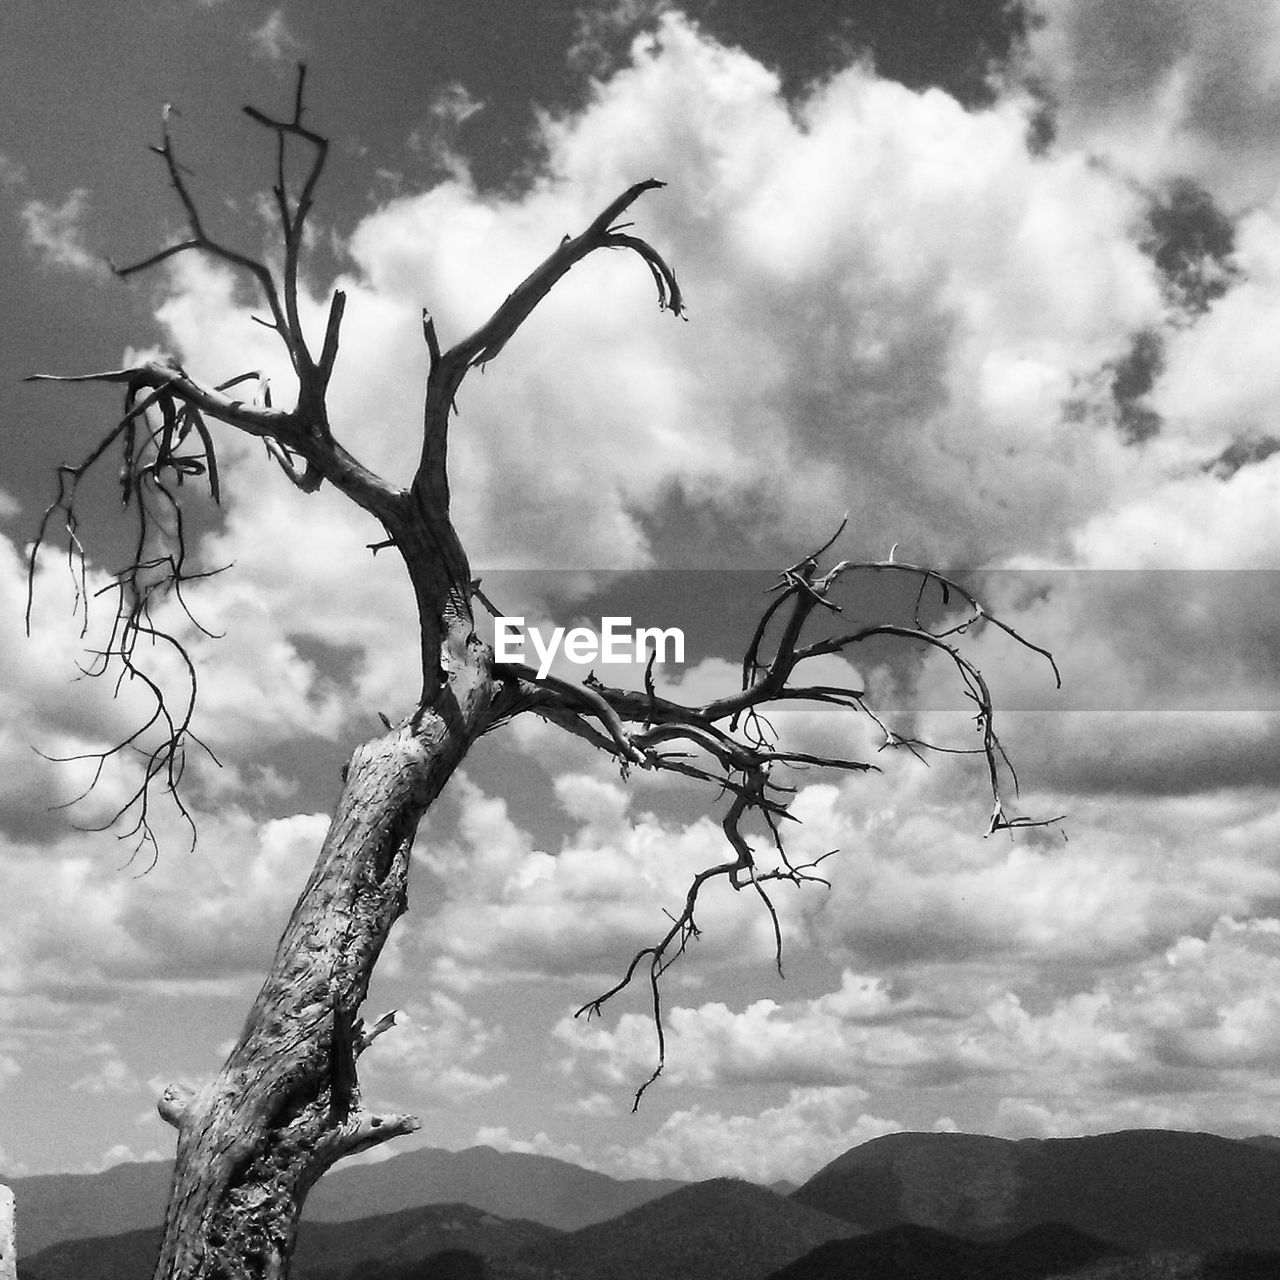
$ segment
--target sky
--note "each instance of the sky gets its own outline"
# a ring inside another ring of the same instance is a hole
[[[450,447],[455,520],[492,600],[543,625],[598,625],[606,615],[688,630],[688,652],[658,671],[659,687],[692,700],[729,689],[771,574],[825,541],[848,512],[838,553],[963,570],[993,612],[1054,654],[1064,681],[990,625],[963,637],[992,687],[1024,814],[1061,823],[988,838],[984,773],[971,755],[887,753],[873,721],[788,708],[776,727],[799,748],[873,760],[870,774],[798,773],[788,848],[801,859],[829,852],[830,885],[779,894],[785,979],[759,902],[724,886],[704,903],[701,937],[667,978],[667,1069],[631,1114],[656,1052],[644,999],[622,999],[588,1024],[571,1016],[662,931],[692,872],[723,857],[722,802],[609,760],[541,720],[521,719],[479,743],[421,828],[409,893],[366,1007],[409,1015],[360,1060],[367,1104],[422,1117],[411,1144],[540,1151],[621,1176],[805,1178],[852,1145],[901,1128],[1041,1138],[1153,1125],[1239,1135],[1275,1131],[1280,1046],[1280,680],[1277,674],[1280,462],[1280,1],[1038,0],[1014,11],[996,3],[766,3],[253,3],[249,0],[125,0],[111,7],[10,0],[0,18],[0,373],[0,1172],[87,1171],[173,1153],[154,1101],[170,1081],[207,1081],[234,1039],[319,845],[349,752],[411,706],[417,662],[411,597],[370,521],[329,492],[298,493],[253,442],[219,433],[223,504],[188,493],[194,564],[230,568],[191,590],[199,696],[196,729],[222,763],[193,758],[185,786],[198,840],[161,804],[156,857],[99,827],[130,792],[129,772],[109,768],[86,798],[87,763],[54,761],[119,742],[147,711],[138,688],[76,678],[110,611],[96,598],[83,636],[60,547],[40,558],[26,636],[26,555],[61,462],[83,457],[119,409],[112,390],[21,381],[31,372],[87,373],[167,350],[209,382],[260,369],[287,398],[289,376],[245,282],[190,254],[125,283],[109,272],[182,235],[181,211],[153,154],[163,108],[209,226],[250,253],[270,254],[271,142],[239,108],[288,113],[299,59],[307,62],[307,122],[333,140],[307,246],[304,313],[315,326],[335,285],[350,299],[329,411],[338,438],[390,479],[412,473],[426,364],[421,309],[449,342],[474,329],[541,258],[636,180],[666,181],[634,206],[635,227],[674,265],[689,303],[687,324],[659,311],[643,263],[613,254],[580,264],[461,398]],[[968,746],[969,713],[945,662],[875,649],[828,662],[822,677],[865,683],[893,723]],[[121,562],[126,535],[110,465],[84,506],[90,595]],[[900,607],[879,581],[850,580],[851,616]]]

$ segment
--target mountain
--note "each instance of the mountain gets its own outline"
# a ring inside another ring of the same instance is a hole
[[[61,1241],[32,1254],[24,1253],[19,1258],[18,1280],[134,1280],[151,1275],[159,1250],[161,1232],[159,1227],[150,1227],[104,1237]]]
[[[518,1259],[530,1275],[553,1275],[564,1280],[758,1280],[824,1242],[850,1234],[852,1226],[759,1186],[735,1179],[715,1179],[687,1186],[626,1213],[614,1220],[569,1233],[524,1251]]]
[[[417,1262],[432,1255],[464,1251],[490,1260],[513,1255],[560,1234],[555,1229],[536,1222],[504,1219],[464,1204],[428,1206],[341,1223],[304,1222],[301,1227],[290,1280],[341,1280],[360,1262],[371,1257],[391,1266]]]
[[[1004,1241],[973,1241],[915,1224],[903,1224],[870,1234],[827,1243],[770,1275],[769,1280],[894,1280],[1044,1280],[1048,1277],[1074,1275],[1098,1260],[1118,1254],[1113,1246],[1063,1225],[1046,1224]]]
[[[563,1234],[539,1223],[506,1220],[466,1205],[435,1205],[337,1223],[303,1222],[291,1273],[292,1280],[388,1280],[431,1273],[422,1260],[449,1256],[460,1274],[483,1274],[495,1280],[734,1280],[758,1280],[824,1242],[850,1234],[851,1226],[749,1183],[722,1178],[685,1187],[606,1222]],[[132,1280],[149,1274],[160,1239],[155,1228],[94,1240],[65,1241],[22,1260],[22,1280]]]
[[[378,1163],[337,1169],[319,1182],[308,1198],[304,1219],[321,1222],[344,1221],[428,1205],[462,1202],[505,1219],[527,1219],[566,1231],[606,1220],[684,1185],[676,1180],[620,1180],[547,1157],[478,1147],[458,1152],[429,1148],[414,1150]],[[171,1173],[169,1162],[123,1164],[96,1175],[59,1174],[13,1179],[9,1183],[16,1196],[19,1255],[27,1257],[59,1241],[109,1236],[153,1226],[163,1220]]]
[[[1136,1253],[1158,1248],[1204,1252],[1219,1250],[1280,1251],[1280,1152],[1269,1145],[1193,1133],[1141,1130],[1079,1138],[1010,1140],[951,1133],[897,1133],[873,1140],[839,1156],[794,1193],[793,1200],[873,1231],[908,1222],[971,1238],[1009,1237],[1041,1223],[1058,1222]]]
[[[475,1147],[456,1152],[424,1147],[375,1164],[336,1170],[321,1180],[308,1197],[304,1218],[316,1221],[343,1221],[431,1203],[462,1202],[506,1219],[526,1219],[562,1230],[572,1230],[607,1220],[687,1184],[674,1180],[620,1180],[545,1156]]]
[[[7,1180],[15,1195],[17,1239],[20,1256],[26,1257],[62,1240],[107,1236],[153,1226],[163,1221],[173,1166],[167,1162],[121,1164],[98,1174],[53,1174]]]
[[[358,1265],[375,1258],[388,1269],[419,1262],[436,1254],[464,1251],[490,1260],[510,1256],[558,1234],[554,1229],[537,1223],[505,1220],[465,1205],[433,1205],[341,1223],[302,1223],[290,1280],[344,1280]],[[159,1247],[160,1229],[154,1228],[99,1239],[64,1241],[22,1260],[22,1280],[133,1280],[150,1274]]]

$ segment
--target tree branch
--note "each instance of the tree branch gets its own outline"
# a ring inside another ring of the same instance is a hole
[[[636,1103],[662,1071],[666,1048],[659,980],[698,935],[696,909],[705,885],[722,878],[736,890],[750,887],[760,898],[774,928],[776,965],[781,973],[783,938],[769,888],[772,883],[826,883],[814,870],[836,851],[799,866],[789,859],[779,823],[794,819],[787,807],[794,789],[779,781],[777,772],[809,767],[858,772],[876,768],[869,761],[781,748],[762,712],[771,705],[804,700],[866,715],[883,735],[882,749],[904,748],[921,757],[932,751],[978,755],[984,763],[991,806],[987,834],[1016,827],[1053,825],[1060,821],[1008,815],[1005,784],[1017,791],[1017,779],[996,730],[992,696],[982,673],[960,648],[965,632],[986,621],[1047,661],[1060,688],[1061,678],[1051,654],[990,614],[969,589],[932,569],[893,561],[839,561],[821,573],[819,561],[834,539],[781,573],[774,597],[761,614],[745,650],[740,690],[695,707],[658,696],[649,667],[643,692],[605,687],[590,677],[582,686],[515,666],[499,669],[514,682],[496,705],[504,716],[528,710],[569,729],[619,759],[624,771],[631,765],[681,774],[731,797],[721,827],[735,858],[701,870],[692,878],[683,906],[659,941],[638,951],[618,982],[577,1011],[589,1017],[643,974],[648,990],[657,1043],[657,1066],[636,1094]],[[948,658],[972,707],[980,744],[971,748],[934,744],[894,731],[868,703],[864,689],[855,686],[794,684],[795,668],[808,658],[849,652],[878,637],[923,646]],[[807,627],[816,612],[839,615],[842,607],[830,597],[837,586],[857,572],[908,575],[920,582],[910,621],[885,621],[806,641]],[[767,828],[777,864],[763,867],[745,825],[755,817]],[[923,617],[925,592],[936,588],[942,619],[932,624]],[[693,755],[665,750],[677,742],[689,746]]]
[[[279,284],[264,263],[228,247],[207,232],[170,134],[170,108],[163,111],[160,156],[189,223],[189,237],[116,272],[127,278],[189,251],[199,251],[254,278],[299,379],[299,397],[292,411],[273,408],[265,377],[257,371],[211,385],[192,376],[170,357],[148,360],[131,367],[73,376],[34,375],[31,381],[94,382],[124,387],[123,413],[78,463],[57,468],[58,492],[43,514],[28,562],[27,626],[29,630],[38,556],[57,525],[62,525],[83,635],[88,629],[88,588],[77,506],[79,482],[114,449],[120,450],[119,484],[123,506],[135,519],[134,555],[105,591],[115,595],[116,610],[108,642],[93,653],[84,674],[95,677],[117,670],[117,692],[125,681],[145,690],[152,701],[151,713],[137,730],[90,758],[97,760],[92,790],[109,758],[134,751],[143,757],[142,781],[116,813],[113,823],[133,812],[134,824],[122,834],[156,856],[149,809],[153,787],[168,794],[195,837],[194,827],[179,792],[188,743],[204,747],[191,730],[198,686],[194,666],[179,634],[159,622],[154,609],[163,599],[175,599],[189,622],[199,628],[183,597],[184,586],[210,574],[189,571],[181,491],[187,480],[203,480],[216,504],[221,501],[221,477],[210,420],[260,438],[294,486],[313,493],[325,479],[386,525],[404,519],[408,495],[369,471],[332,438],[324,397],[337,354],[345,297],[339,290],[332,296],[319,364],[312,357],[302,329],[299,305],[299,264],[315,190],[327,152],[327,141],[301,124],[305,67],[299,69],[292,120],[277,121],[250,107],[246,113],[277,135],[277,200],[284,251],[283,279]],[[142,667],[139,639],[148,651],[159,645],[175,656],[187,682],[183,694],[171,701],[157,679]],[[297,201],[291,201],[285,178],[286,142],[298,138],[314,149]],[[256,385],[251,399],[233,394],[246,381]]]
[[[442,354],[433,321],[425,311],[423,317],[424,336],[432,357],[425,396],[423,450],[413,488],[426,493],[447,495],[446,462],[448,424],[460,386],[469,371],[494,359],[541,301],[574,265],[601,248],[627,249],[639,255],[649,267],[657,288],[660,308],[683,317],[684,299],[673,271],[658,252],[644,240],[626,233],[615,221],[644,193],[666,185],[655,178],[636,183],[612,201],[579,236],[566,238],[504,301],[488,320],[474,332]]]

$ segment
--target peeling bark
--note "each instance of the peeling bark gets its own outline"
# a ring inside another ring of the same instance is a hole
[[[448,714],[429,711],[356,749],[348,766],[345,787],[315,868],[290,917],[271,967],[237,1044],[214,1083],[194,1095],[168,1090],[160,1112],[179,1128],[177,1162],[155,1280],[261,1280],[286,1276],[303,1204],[310,1187],[336,1160],[419,1128],[414,1116],[369,1114],[361,1104],[355,1061],[370,1040],[362,1036],[359,1014],[375,964],[393,924],[406,911],[410,852],[419,821],[486,722],[492,688],[479,662],[470,681],[447,686]],[[465,697],[456,697],[456,686],[466,683]]]

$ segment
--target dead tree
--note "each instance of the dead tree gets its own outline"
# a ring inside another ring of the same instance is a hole
[[[879,721],[860,688],[803,684],[795,670],[807,657],[848,652],[879,636],[927,647],[949,659],[971,703],[977,738],[969,747],[987,771],[993,832],[1027,821],[1007,815],[1002,796],[1011,774],[997,738],[989,687],[961,647],[964,629],[989,618],[971,592],[927,568],[888,561],[830,561],[830,543],[785,569],[746,649],[739,686],[702,705],[685,705],[658,692],[651,665],[641,692],[568,681],[498,661],[473,624],[478,585],[451,519],[446,456],[450,418],[466,375],[492,361],[564,274],[599,249],[629,250],[651,271],[661,308],[679,318],[684,304],[674,273],[659,252],[620,221],[657,180],[640,181],[617,197],[578,236],[566,237],[473,334],[445,348],[425,310],[422,331],[430,355],[419,462],[407,488],[374,474],[338,440],[325,398],[339,350],[345,296],[335,291],[318,349],[304,332],[298,307],[304,233],[326,157],[326,139],[303,124],[303,75],[300,71],[291,117],[279,119],[245,108],[276,141],[275,191],[283,253],[277,271],[208,234],[166,124],[157,152],[186,215],[188,236],[118,273],[129,277],[185,253],[203,253],[252,279],[298,379],[297,402],[287,409],[248,391],[257,374],[208,383],[167,358],[62,380],[115,384],[123,389],[123,411],[78,465],[59,467],[59,493],[45,514],[31,557],[62,527],[73,572],[85,579],[75,500],[80,479],[110,455],[118,458],[123,502],[136,521],[135,555],[114,577],[115,628],[90,669],[150,690],[155,712],[136,734],[102,753],[99,763],[129,748],[142,756],[142,779],[118,816],[154,857],[152,799],[167,792],[185,815],[179,784],[188,750],[203,746],[192,732],[197,675],[177,630],[158,620],[161,600],[182,602],[184,585],[201,575],[188,567],[179,486],[201,480],[216,502],[221,490],[212,424],[259,438],[290,481],[308,494],[327,483],[376,518],[406,568],[420,622],[421,691],[411,715],[354,749],[327,836],[237,1044],[212,1083],[196,1091],[173,1085],[158,1102],[161,1115],[178,1130],[177,1160],[155,1280],[282,1277],[287,1274],[301,1208],[310,1187],[339,1159],[419,1128],[414,1116],[371,1114],[362,1104],[355,1063],[394,1017],[368,1025],[360,1017],[371,975],[393,923],[406,909],[410,852],[420,820],[478,737],[520,714],[534,713],[591,743],[629,769],[672,771],[711,789],[724,805],[726,856],[695,875],[661,936],[633,958],[617,984],[582,1007],[588,1016],[632,982],[648,991],[657,1039],[655,1079],[664,1057],[660,978],[696,934],[699,897],[713,880],[753,893],[772,919],[780,958],[782,941],[769,890],[781,883],[823,882],[814,863],[792,863],[783,838],[792,766],[864,771],[874,763],[791,751],[776,741],[765,712],[786,701],[825,705],[873,717],[889,746],[925,747]],[[813,616],[839,617],[836,588],[855,570],[902,575],[949,601],[945,620],[871,624],[812,635]],[[145,662],[158,643],[177,655],[190,680],[182,698],[167,692]],[[310,157],[304,179],[291,191],[285,157],[298,146]]]

